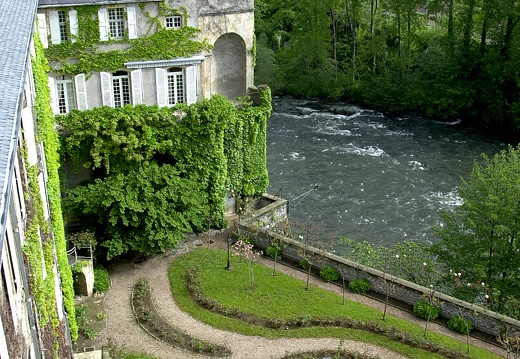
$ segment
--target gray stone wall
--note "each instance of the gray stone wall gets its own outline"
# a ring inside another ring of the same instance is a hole
[[[500,330],[506,327],[513,333],[520,333],[520,321],[516,320],[478,306],[444,294],[416,284],[346,259],[312,247],[305,247],[306,252],[311,252],[320,257],[315,266],[319,269],[325,266],[329,266],[337,270],[346,281],[363,278],[368,280],[371,284],[372,290],[379,293],[385,294],[384,285],[385,280],[396,285],[391,297],[411,305],[420,300],[425,300],[427,295],[433,295],[441,305],[441,315],[447,319],[461,314],[472,320],[474,328],[486,333],[496,336]],[[255,245],[261,249],[266,249],[269,245],[272,238],[276,238],[287,245],[282,251],[282,257],[298,263],[302,258],[300,254],[304,247],[302,243],[266,230],[260,230],[256,227],[251,228],[247,225],[238,224],[242,233],[247,232],[256,240]]]

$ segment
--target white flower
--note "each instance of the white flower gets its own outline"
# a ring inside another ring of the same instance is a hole
[[[487,299],[489,299],[489,295],[486,294],[485,297]]]
[[[432,284],[428,285],[431,287],[429,288],[433,288],[433,285]]]
[[[398,260],[399,256],[397,253],[395,256]]]
[[[483,286],[485,286],[485,283],[483,282],[480,284]]]
[[[425,262],[423,262],[423,266],[426,266],[428,264]]]
[[[459,278],[461,275],[460,271],[458,274]]]
[[[303,236],[299,235],[298,238],[302,240],[303,238]]]

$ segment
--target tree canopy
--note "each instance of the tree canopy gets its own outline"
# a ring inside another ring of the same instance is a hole
[[[509,0],[337,0],[315,1],[257,0],[256,4],[256,32],[258,43],[255,83],[269,83],[275,93],[287,93],[300,96],[317,96],[346,99],[391,112],[409,111],[446,119],[461,118],[467,123],[483,127],[505,136],[519,136],[520,94],[520,5]]]
[[[463,203],[452,212],[444,212],[442,216],[444,225],[436,230],[442,241],[433,247],[434,252],[438,254],[440,260],[455,273],[461,273],[466,284],[480,286],[482,295],[486,296],[490,308],[516,317],[517,302],[520,298],[520,258],[518,237],[520,233],[520,146],[515,148],[511,146],[491,158],[483,154],[482,162],[476,162],[468,180],[460,186],[460,193]]]

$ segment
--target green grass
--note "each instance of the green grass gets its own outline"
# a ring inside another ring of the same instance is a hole
[[[423,337],[424,327],[410,323],[402,319],[387,315],[387,320],[382,322],[382,311],[348,300],[344,306],[341,297],[333,293],[314,286],[306,291],[304,282],[293,277],[280,273],[272,277],[272,268],[255,263],[255,291],[249,291],[249,272],[247,263],[238,263],[237,259],[233,258],[231,271],[225,270],[227,255],[226,251],[200,248],[176,258],[169,267],[169,276],[173,295],[179,307],[194,317],[214,327],[247,335],[257,335],[269,338],[314,338],[332,337],[355,340],[382,346],[412,358],[442,358],[442,356],[418,349],[370,332],[352,329],[321,327],[309,327],[292,330],[275,330],[248,324],[238,320],[225,317],[201,308],[192,301],[185,287],[184,272],[188,269],[197,268],[201,288],[204,295],[217,301],[226,307],[238,309],[243,312],[267,318],[297,319],[304,316],[318,318],[343,316],[362,321],[378,321],[390,327],[394,326],[405,332],[412,333],[419,338]],[[446,336],[429,331],[426,339],[450,349],[466,352],[466,344]],[[470,358],[501,358],[499,356],[471,345]]]

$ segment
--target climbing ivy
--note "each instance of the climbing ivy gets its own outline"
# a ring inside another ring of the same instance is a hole
[[[81,73],[89,74],[102,71],[113,72],[125,67],[124,63],[132,61],[163,60],[181,57],[188,57],[196,53],[211,47],[206,40],[200,41],[195,40],[199,32],[197,28],[185,26],[179,29],[169,29],[162,27],[159,17],[177,14],[181,14],[186,21],[188,14],[184,8],[177,9],[167,6],[163,0],[159,5],[159,11],[157,17],[149,14],[142,3],[139,7],[147,19],[148,23],[148,29],[147,34],[136,39],[100,41],[98,14],[99,6],[80,6],[76,8],[78,21],[78,34],[74,42],[68,41],[58,44],[50,44],[45,51],[45,55],[52,64],[55,72],[73,75]],[[107,46],[115,49],[107,51]]]
[[[240,195],[252,195],[264,193],[268,183],[266,164],[266,123],[271,111],[271,93],[268,88],[261,91],[259,107],[244,98],[238,107],[220,94],[191,105],[180,104],[172,108],[142,105],[119,108],[101,107],[88,111],[74,111],[57,119],[63,131],[61,152],[77,166],[82,165],[96,172],[97,178],[94,183],[74,188],[67,196],[68,208],[97,231],[97,238],[102,238],[101,245],[108,249],[108,258],[130,251],[153,253],[175,246],[187,231],[200,231],[206,229],[209,220],[214,227],[225,227],[225,199],[227,191]]]
[[[39,37],[36,33],[34,37],[35,55],[32,59],[32,67],[36,94],[34,106],[34,112],[38,127],[37,139],[44,144],[47,173],[47,192],[49,203],[53,237],[55,246],[62,291],[64,298],[64,306],[68,314],[69,326],[72,340],[76,341],[78,334],[78,328],[75,318],[73,279],[66,252],[66,242],[62,212],[59,170],[60,166],[59,145],[59,139],[54,127],[54,119],[50,106],[50,91],[48,86],[47,73],[50,69],[44,56],[43,47]],[[35,247],[25,252],[29,255],[37,255]],[[46,296],[43,300],[50,302],[53,296]],[[41,198],[34,194],[32,198]],[[48,257],[49,260],[53,259],[54,255]],[[29,229],[34,232],[36,228]]]

